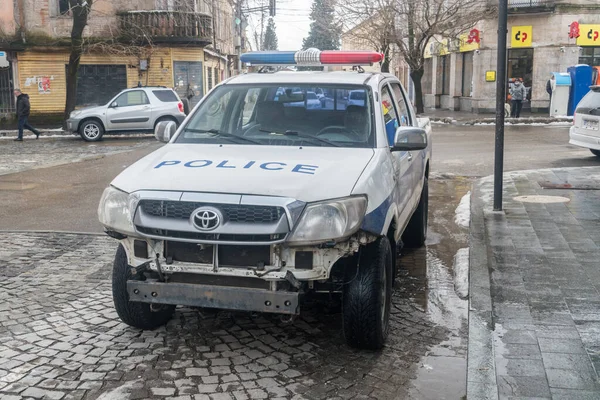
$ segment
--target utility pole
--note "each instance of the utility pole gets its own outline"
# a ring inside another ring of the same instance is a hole
[[[496,87],[496,118],[495,123],[496,127],[495,134],[495,151],[494,174],[494,192],[493,207],[494,211],[502,211],[503,180],[504,142],[504,107],[506,96],[506,64],[507,42],[507,0],[499,0],[498,37]]]
[[[236,25],[236,42],[235,40],[237,59],[237,74],[241,74],[242,68],[241,58],[242,50],[242,32],[243,34],[242,25],[242,0],[238,0],[235,4],[236,7],[235,12],[236,17],[235,21]]]

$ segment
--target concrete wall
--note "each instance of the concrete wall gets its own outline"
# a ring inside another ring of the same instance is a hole
[[[13,0],[2,0],[0,6],[0,36],[11,36],[15,34],[16,25],[14,7]]]

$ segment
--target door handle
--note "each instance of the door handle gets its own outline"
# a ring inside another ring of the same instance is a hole
[[[411,152],[408,152],[408,161],[412,161],[413,157]]]

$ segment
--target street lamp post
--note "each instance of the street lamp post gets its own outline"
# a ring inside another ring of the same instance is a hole
[[[493,207],[494,211],[502,211],[503,179],[504,147],[504,107],[506,96],[506,69],[507,39],[507,0],[499,0],[498,36],[496,88],[495,150],[494,175],[494,190]]]

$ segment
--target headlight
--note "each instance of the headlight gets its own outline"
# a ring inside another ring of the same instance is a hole
[[[72,111],[70,114],[70,118],[73,118],[82,113],[80,112],[82,111]]]
[[[367,199],[363,196],[356,196],[347,198],[309,204],[305,209],[300,219],[288,240],[289,244],[296,245],[305,245],[345,238],[353,234],[358,230],[366,212],[367,204]]]
[[[133,223],[133,216],[139,199],[137,195],[133,194],[129,194],[110,186],[105,189],[102,195],[98,209],[98,217],[101,224],[110,229],[125,234],[134,234],[135,230]]]

